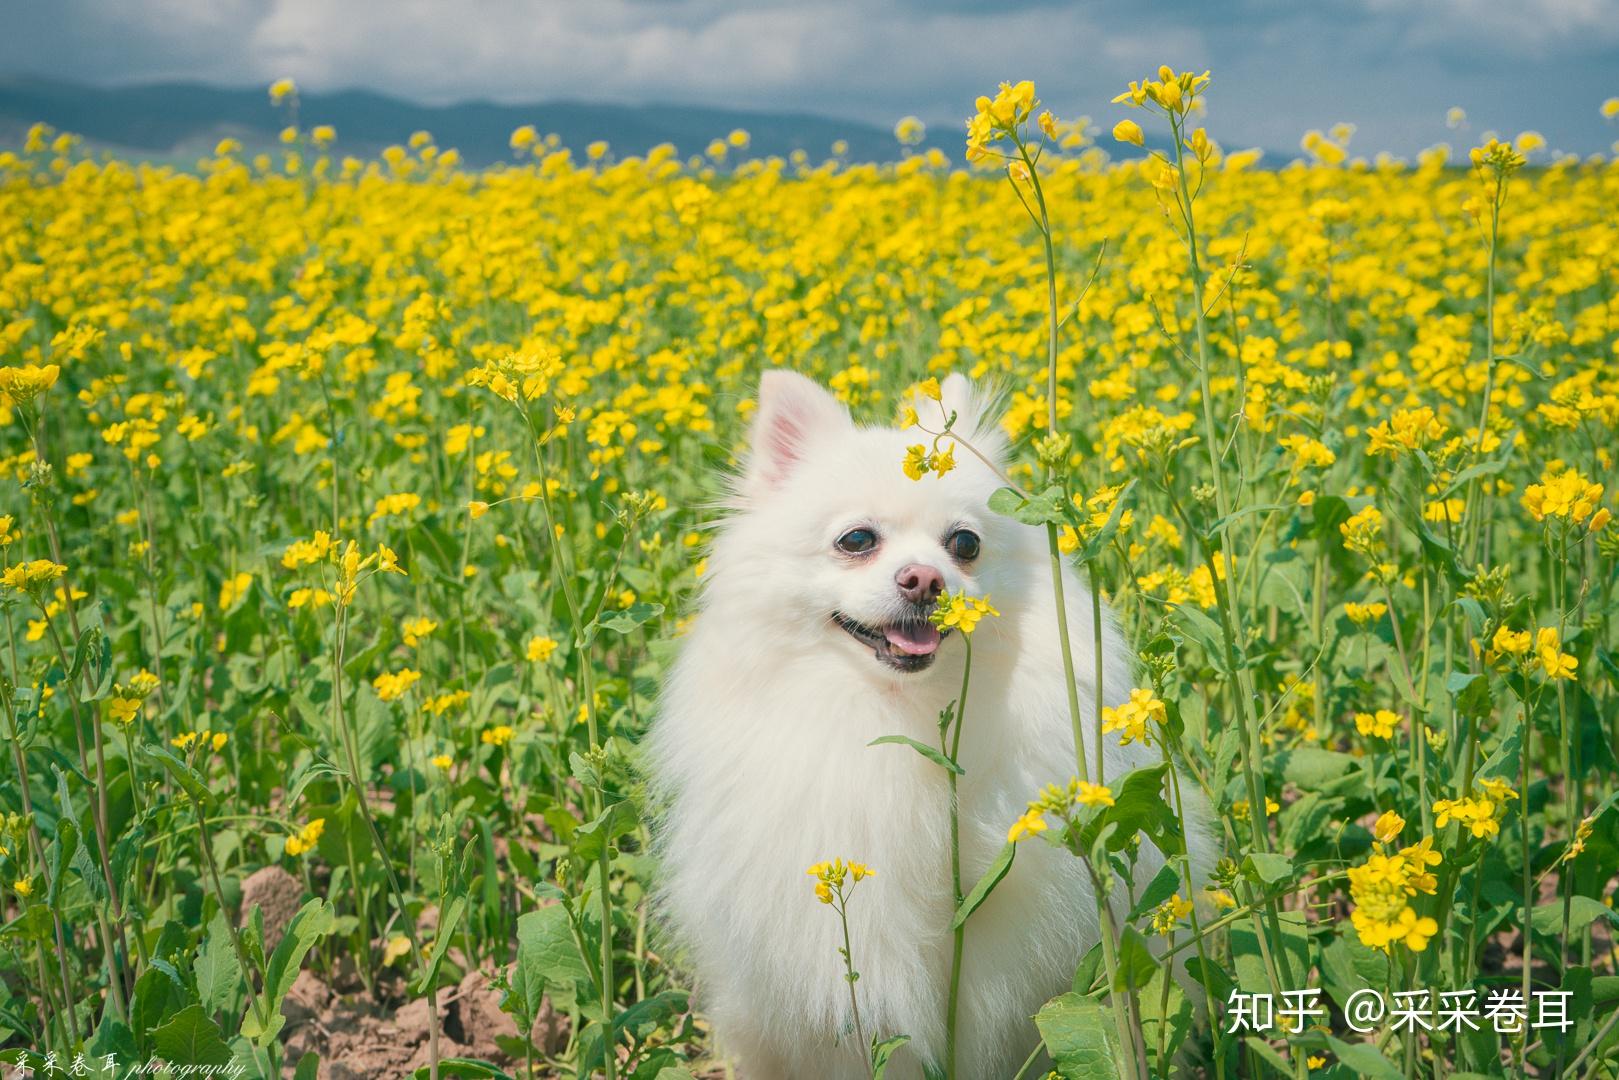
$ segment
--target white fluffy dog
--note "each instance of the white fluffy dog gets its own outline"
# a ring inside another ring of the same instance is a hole
[[[940,589],[988,596],[1001,613],[976,629],[959,778],[963,888],[970,888],[1004,844],[1009,827],[1046,783],[1065,783],[1077,771],[1044,531],[989,512],[986,501],[1001,483],[993,471],[958,446],[954,471],[912,482],[900,469],[907,446],[928,440],[916,429],[861,428],[829,393],[803,376],[778,371],[764,374],[746,469],[712,549],[701,608],[670,674],[649,743],[651,769],[667,811],[659,829],[663,913],[690,952],[700,1005],[746,1080],[854,1080],[867,1074],[853,1028],[837,916],[817,901],[806,867],[837,856],[870,864],[877,874],[861,883],[848,907],[861,1016],[867,1036],[910,1035],[888,1076],[919,1077],[924,1063],[943,1065],[953,909],[946,778],[942,769],[903,745],[867,745],[897,733],[937,746],[939,713],[959,694],[965,649],[956,635],[941,635],[923,620]],[[1087,877],[1078,859],[1037,839],[1022,843],[1010,875],[968,922],[958,1023],[958,1071],[963,1080],[1004,1080],[1017,1069],[1039,1038],[1031,1018],[1045,1001],[1069,988],[1078,960],[1098,940],[1098,920]],[[1117,705],[1133,687],[1131,653],[1108,615],[1100,644],[1093,639],[1090,592],[1077,575],[1065,570],[1066,602],[1088,750],[1094,746],[1095,653],[1101,649],[1105,700]],[[994,416],[985,416],[966,379],[954,375],[944,383],[944,408],[959,413],[956,428],[993,459],[1006,451]],[[1108,739],[1106,777],[1158,761],[1157,751]],[[929,429],[943,426],[937,402],[918,402]],[[1207,841],[1194,829],[1193,863],[1208,864]],[[1141,873],[1154,874],[1162,859],[1149,850]]]

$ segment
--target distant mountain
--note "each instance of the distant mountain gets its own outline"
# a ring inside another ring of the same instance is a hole
[[[748,157],[783,156],[802,148],[814,163],[829,158],[834,141],[846,140],[848,160],[886,161],[898,158],[900,149],[891,131],[860,123],[803,113],[754,112],[669,105],[628,106],[564,102],[506,105],[477,101],[441,106],[423,105],[364,90],[300,94],[299,121],[303,128],[329,123],[338,132],[334,153],[368,157],[391,144],[404,144],[415,130],[429,130],[440,148],[455,148],[474,167],[511,159],[509,136],[518,126],[533,125],[540,134],[556,133],[578,158],[591,141],[606,140],[617,155],[639,154],[661,143],[672,143],[683,156],[700,153],[713,141],[740,127],[751,135]],[[221,137],[234,136],[250,149],[274,144],[286,121],[285,112],[270,105],[266,88],[236,89],[189,83],[169,83],[113,88],[88,86],[29,77],[4,77],[0,79],[0,145],[17,145],[30,124],[41,122],[85,137],[92,147],[111,149],[132,157],[187,161],[210,152]]]

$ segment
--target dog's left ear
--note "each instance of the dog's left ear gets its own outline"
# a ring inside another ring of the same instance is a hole
[[[810,446],[820,437],[852,428],[848,409],[831,394],[813,380],[793,372],[778,369],[765,372],[761,377],[757,412],[752,427],[744,490],[750,494],[763,492],[780,485],[806,455]]]
[[[959,373],[952,373],[940,383],[940,400],[936,401],[918,394],[912,396],[910,401],[918,416],[921,427],[938,432],[953,414],[955,418],[952,428],[992,461],[1004,464],[1009,448],[1007,438],[1000,424],[1001,411],[999,397],[995,392]]]

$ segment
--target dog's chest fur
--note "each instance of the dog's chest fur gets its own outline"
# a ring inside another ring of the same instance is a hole
[[[873,678],[844,656],[773,658],[765,642],[737,641],[723,608],[705,612],[693,629],[669,685],[651,749],[671,806],[663,824],[664,907],[692,955],[701,1003],[749,1078],[863,1076],[840,958],[841,932],[835,911],[816,902],[807,866],[837,856],[870,864],[877,875],[859,884],[848,907],[858,991],[866,1037],[906,1033],[913,1042],[890,1076],[920,1076],[919,1060],[942,1060],[952,912],[947,784],[942,768],[904,745],[868,745],[878,736],[895,734],[938,745],[938,712],[960,692],[962,648],[951,648],[925,680]],[[961,1077],[1009,1076],[1036,1041],[1031,1014],[1067,985],[1083,947],[1096,940],[1096,914],[1079,861],[1038,841],[1021,844],[1012,872],[970,922],[963,968],[959,1037]],[[1053,623],[1046,634],[1008,622],[978,632],[960,758],[967,771],[959,782],[963,887],[968,890],[1004,844],[1007,829],[1042,786],[1074,775],[1073,745],[1052,608],[1037,603]],[[1089,664],[1093,655],[1084,626],[1075,620],[1076,654]],[[1141,761],[1122,750],[1108,767],[1114,776]],[[1129,690],[1120,677],[1106,695],[1115,701]],[[1107,664],[1116,674],[1128,666],[1115,654]]]

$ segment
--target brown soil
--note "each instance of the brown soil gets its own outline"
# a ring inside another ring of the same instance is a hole
[[[322,1080],[391,1080],[409,1075],[429,1062],[428,1001],[422,997],[396,1005],[364,993],[338,994],[307,970],[301,972],[286,1000],[285,1076],[289,1077],[305,1052],[320,1054]],[[519,1064],[501,1049],[496,1038],[519,1036],[512,1017],[499,1010],[500,992],[490,987],[482,973],[471,971],[456,988],[441,989],[436,996],[440,1057],[483,1058],[511,1072]],[[531,1034],[538,1051],[554,1053],[566,1042],[567,1022],[545,1002]]]
[[[269,865],[251,874],[242,882],[241,925],[246,926],[250,920],[253,908],[257,905],[263,911],[264,951],[267,957],[280,942],[287,925],[300,908],[304,890],[303,884],[279,866]]]

